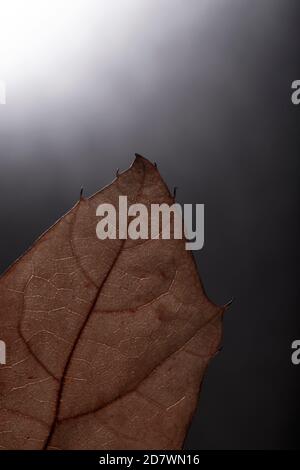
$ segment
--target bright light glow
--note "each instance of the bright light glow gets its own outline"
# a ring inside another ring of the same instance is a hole
[[[72,60],[72,54],[83,55],[90,46],[89,40],[93,34],[98,33],[103,40],[97,43],[97,51],[104,56],[111,55],[114,50],[127,42],[126,36],[131,34],[133,23],[143,15],[143,11],[149,0],[144,4],[139,0],[0,0],[0,79],[4,77],[8,79],[16,76],[32,74],[39,70],[44,70],[52,62],[57,66],[60,60]]]
[[[75,33],[78,33],[80,25],[81,13],[84,6],[85,0],[1,0],[0,5],[0,71],[7,77],[17,70],[21,74],[22,68],[26,69],[39,61],[45,62],[47,55],[55,53],[59,53],[59,48],[63,49],[65,43],[71,40]]]
[[[63,98],[64,104],[77,98],[79,92],[83,96],[86,83],[91,83],[91,77],[97,77],[97,106],[108,104],[111,110],[114,102],[119,109],[121,100],[129,100],[131,95],[123,93],[123,87],[131,83],[132,91],[144,89],[150,93],[155,89],[160,78],[161,60],[169,48],[171,55],[177,54],[172,47],[173,38],[181,37],[185,28],[195,28],[194,23],[208,26],[207,16],[209,0],[191,0],[193,8],[185,8],[181,0],[166,0],[162,3],[151,0],[0,0],[0,79],[5,80],[8,92],[7,102],[12,103],[12,92],[15,100],[21,98],[30,104],[32,95],[36,97],[41,92],[44,99]]]

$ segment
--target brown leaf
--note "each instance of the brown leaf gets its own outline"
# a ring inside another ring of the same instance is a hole
[[[221,332],[221,321],[223,310],[210,302],[203,291],[191,253],[186,251],[184,240],[99,240],[96,236],[96,209],[99,204],[110,202],[118,206],[118,195],[127,195],[129,203],[173,203],[173,199],[154,165],[142,157],[137,157],[132,166],[110,185],[89,199],[81,199],[75,207],[38,240],[29,251],[4,274],[0,281],[0,304],[1,338],[7,345],[7,364],[0,367],[0,449],[176,449],[181,448],[197,402],[197,397],[207,364],[218,348]]]

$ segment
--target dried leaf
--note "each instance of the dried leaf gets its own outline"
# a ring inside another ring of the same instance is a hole
[[[217,307],[208,300],[199,279],[194,261],[183,240],[99,240],[96,236],[96,209],[99,204],[109,202],[118,206],[118,195],[127,195],[129,203],[173,203],[173,199],[155,167],[147,160],[138,156],[130,168],[118,176],[113,183],[89,199],[81,199],[75,207],[38,240],[29,251],[0,278],[0,305],[1,337],[7,344],[7,364],[0,367],[0,449],[176,449],[181,448],[197,402],[197,397],[207,364],[218,348],[221,332],[222,308]]]

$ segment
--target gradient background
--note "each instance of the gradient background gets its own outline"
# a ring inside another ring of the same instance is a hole
[[[46,229],[78,200],[81,185],[87,196],[113,180],[117,168],[127,169],[136,151],[156,162],[169,187],[178,186],[177,198],[180,203],[204,203],[206,207],[206,240],[204,249],[195,255],[207,293],[216,303],[225,304],[232,296],[236,300],[225,316],[223,350],[211,365],[204,382],[199,407],[186,441],[186,449],[290,449],[299,447],[300,397],[300,368],[291,364],[291,342],[300,338],[299,300],[299,140],[300,108],[291,104],[291,82],[300,78],[299,0],[109,0],[86,0],[84,13],[76,19],[76,29],[68,32],[68,17],[65,21],[66,30],[52,48],[39,44],[41,55],[30,54],[30,45],[4,70],[7,88],[7,104],[0,107],[0,202],[1,230],[0,259],[2,272]]]

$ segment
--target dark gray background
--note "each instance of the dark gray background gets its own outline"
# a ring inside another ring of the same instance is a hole
[[[299,218],[299,127],[300,107],[293,106],[290,99],[292,81],[300,78],[300,17],[296,0],[141,0],[138,7],[136,0],[127,0],[128,10],[115,8],[104,29],[100,4],[82,27],[90,31],[84,43],[75,45],[71,56],[62,43],[59,60],[53,54],[42,70],[22,67],[7,83],[7,106],[0,106],[0,198],[1,232],[0,257],[2,271],[32,243],[34,239],[76,202],[82,184],[87,196],[111,181],[117,168],[127,169],[136,151],[156,162],[169,187],[178,186],[178,202],[206,203],[206,244],[196,257],[207,293],[217,303],[223,304],[233,296],[236,300],[225,316],[224,348],[210,366],[204,383],[199,407],[186,442],[186,449],[270,449],[299,448],[300,392],[300,368],[291,364],[291,341],[300,338],[299,303]],[[87,0],[86,9],[96,7]]]

